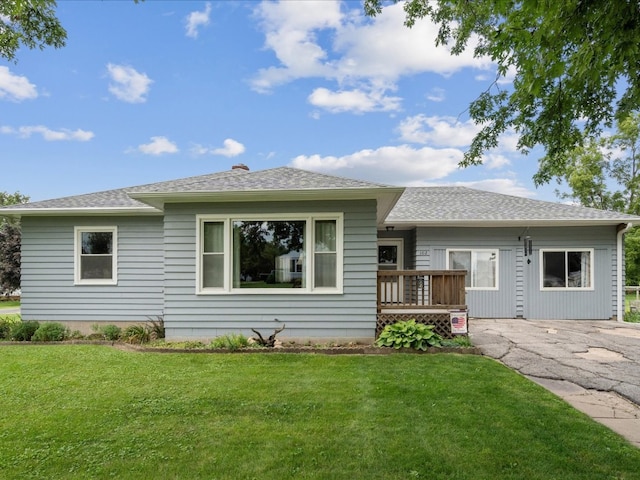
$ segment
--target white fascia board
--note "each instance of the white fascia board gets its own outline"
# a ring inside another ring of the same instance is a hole
[[[101,216],[149,215],[163,215],[162,211],[155,208],[147,207],[125,207],[117,208],[87,207],[85,208],[15,208],[0,210],[0,217],[8,217],[19,218],[25,216],[76,216],[80,215]]]
[[[539,227],[562,226],[612,226],[629,223],[632,219],[613,219],[558,219],[542,220],[538,219],[529,221],[525,220],[507,220],[503,221],[489,220],[453,220],[415,221],[396,221],[388,220],[384,222],[383,226],[393,226],[400,229],[416,227],[475,227]]]

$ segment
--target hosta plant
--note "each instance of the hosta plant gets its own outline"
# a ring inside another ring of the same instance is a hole
[[[403,348],[410,348],[425,351],[429,346],[440,347],[443,339],[440,335],[433,331],[434,326],[418,323],[413,319],[406,321],[402,321],[386,326],[376,341],[376,346],[391,347],[398,349]]]

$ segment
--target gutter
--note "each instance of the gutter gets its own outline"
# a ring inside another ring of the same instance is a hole
[[[624,234],[630,230],[633,226],[632,222],[625,224],[619,224],[617,231],[617,249],[616,264],[617,302],[616,320],[619,322],[624,322],[624,296],[623,273],[623,267],[624,263],[623,258],[624,253],[623,242]]]

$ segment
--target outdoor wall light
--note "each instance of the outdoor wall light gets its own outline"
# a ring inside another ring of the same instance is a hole
[[[386,226],[385,229],[386,227],[386,231],[392,231],[394,230],[394,226]]]

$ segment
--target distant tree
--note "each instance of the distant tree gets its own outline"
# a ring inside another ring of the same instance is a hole
[[[67,35],[65,30],[61,25],[55,14],[56,0],[1,0],[0,5],[0,56],[10,61],[15,61],[17,52],[21,45],[32,49],[36,48],[43,49],[47,46],[58,48],[65,46]]]
[[[567,171],[563,177],[571,192],[567,193],[557,192],[560,198],[571,199],[585,206],[640,215],[640,112],[632,112],[629,116],[618,122],[616,131],[612,136],[590,141],[586,146],[573,148],[567,155]],[[626,269],[626,284],[631,285],[640,285],[640,228],[637,226],[625,235]]]
[[[485,151],[497,146],[500,135],[512,128],[519,134],[518,148],[524,154],[539,144],[547,151],[534,178],[535,184],[547,183],[550,179],[564,176],[569,166],[568,154],[583,143],[583,138],[597,137],[604,127],[609,128],[640,107],[640,8],[637,0],[599,1],[568,0],[558,1],[470,0],[408,0],[404,6],[406,14],[405,24],[409,27],[425,17],[440,26],[435,45],[448,45],[453,55],[459,55],[471,45],[475,57],[488,57],[497,64],[497,76],[492,84],[469,105],[470,117],[483,129],[475,136],[460,165],[465,166],[480,164]],[[380,13],[387,0],[364,0],[365,14],[372,16]],[[512,88],[503,88],[498,81],[511,73],[515,74]]]
[[[21,229],[19,221],[0,217],[0,294],[4,291],[12,291],[20,288],[21,264]],[[6,192],[0,192],[0,206],[11,205],[25,203],[29,201],[29,197],[18,193],[10,194]]]

